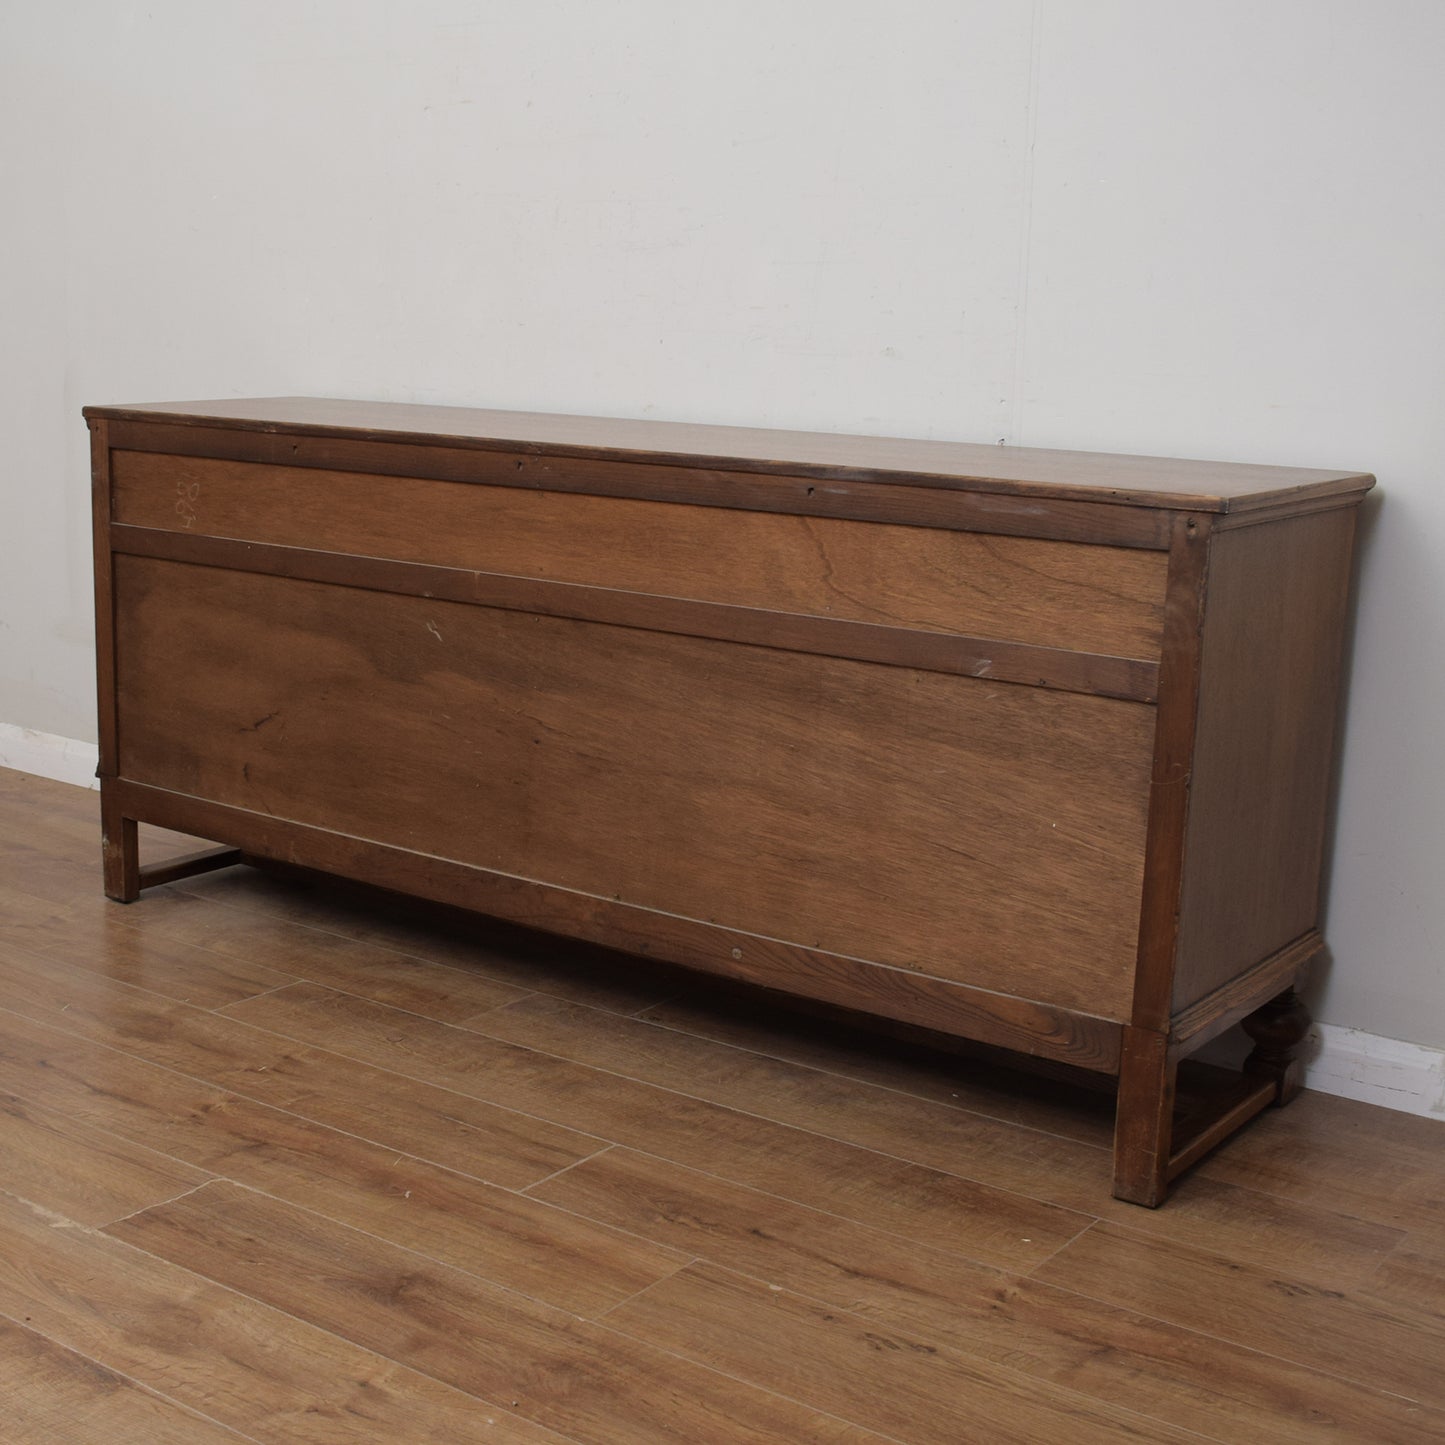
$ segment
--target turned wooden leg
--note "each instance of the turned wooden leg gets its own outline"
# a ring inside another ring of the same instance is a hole
[[[140,876],[137,821],[122,816],[113,798],[109,796],[106,782],[102,779],[101,791],[103,879],[105,894],[113,900],[128,903],[136,900],[140,891]]]
[[[1282,1106],[1296,1096],[1303,1087],[1303,1064],[1294,1056],[1296,1048],[1306,1037],[1312,1021],[1307,1009],[1291,986],[1242,1020],[1242,1027],[1255,1046],[1242,1067],[1248,1077],[1272,1081],[1276,1084],[1275,1106]]]
[[[1163,1202],[1168,1186],[1177,1062],[1170,1058],[1167,1035],[1129,1025],[1123,1032],[1114,1150],[1114,1197],[1151,1208]]]

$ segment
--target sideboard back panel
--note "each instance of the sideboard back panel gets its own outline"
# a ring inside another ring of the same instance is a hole
[[[122,451],[114,456],[115,521],[158,529],[409,561],[965,635],[1155,661],[1160,648],[1167,558],[1163,552],[765,512],[558,491]]]
[[[124,555],[116,559],[121,768],[135,781],[591,894],[1121,1020],[1128,1016],[1138,921],[1154,710],[1146,705],[732,643]]]

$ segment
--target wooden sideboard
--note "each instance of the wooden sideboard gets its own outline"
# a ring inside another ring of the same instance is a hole
[[[1291,988],[1319,945],[1320,888],[1353,536],[1368,475],[857,437],[287,398],[86,408],[92,434],[105,889],[111,898],[243,856],[298,864],[1090,1070],[1118,1080],[1115,1194],[1154,1206],[1177,1174],[1260,1109],[1299,1088],[1291,1051],[1309,1023]],[[1239,1085],[1215,1114],[1175,1127],[1178,1061],[1241,1019],[1257,1041]],[[214,840],[227,848],[143,870],[135,850],[138,819]]]

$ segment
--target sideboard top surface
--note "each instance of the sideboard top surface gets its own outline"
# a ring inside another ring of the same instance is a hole
[[[1221,513],[1364,493],[1375,479],[1364,473],[892,438],[320,398],[280,397],[86,407],[86,418],[306,435],[561,455],[857,481],[905,482],[913,486]]]

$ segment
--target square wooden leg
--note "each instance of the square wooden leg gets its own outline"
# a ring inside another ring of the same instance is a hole
[[[116,901],[130,903],[140,895],[140,877],[138,831],[136,820],[122,816],[106,781],[101,782],[102,850],[104,889],[106,896]]]
[[[1114,1197],[1151,1208],[1162,1203],[1168,1190],[1177,1068],[1177,1061],[1171,1058],[1166,1034],[1128,1025],[1123,1036],[1114,1146]]]

